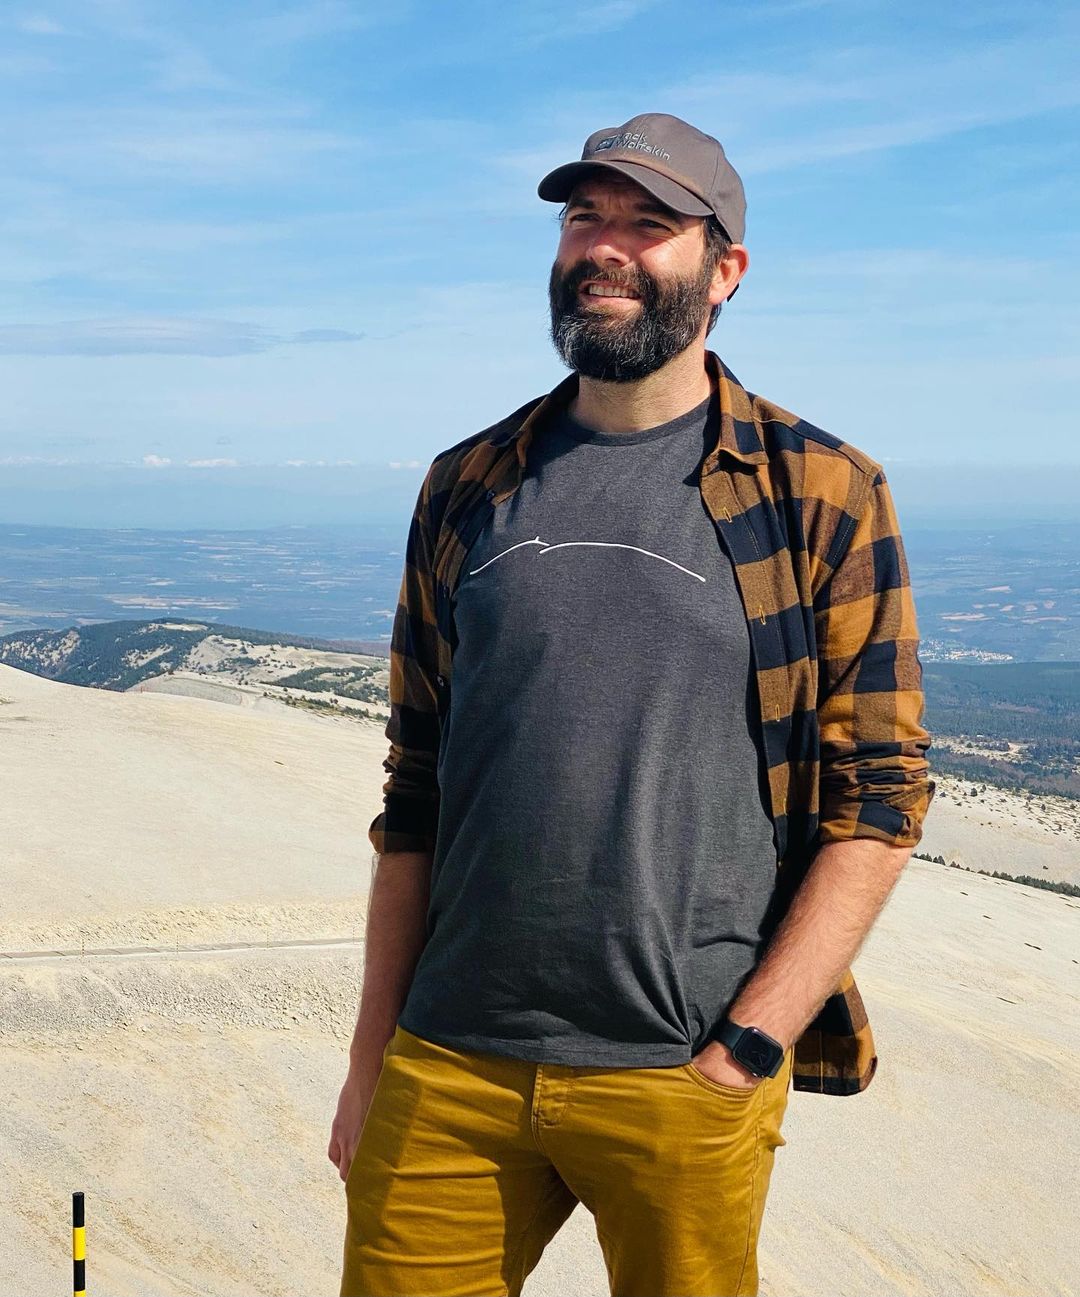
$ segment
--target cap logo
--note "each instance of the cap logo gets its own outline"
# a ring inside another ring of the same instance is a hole
[[[593,151],[595,153],[616,148],[637,151],[649,154],[660,160],[670,160],[671,155],[660,146],[650,144],[643,132],[628,132],[620,135],[608,137],[598,142]]]

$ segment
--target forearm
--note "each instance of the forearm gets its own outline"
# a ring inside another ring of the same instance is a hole
[[[785,915],[776,930],[758,967],[727,1011],[735,1023],[758,1026],[788,1048],[801,1036],[854,960],[906,864],[913,850],[863,838],[825,844],[816,854]]]
[[[369,895],[365,936],[364,976],[358,1017],[350,1049],[350,1070],[376,1070],[407,996],[426,937],[426,923],[433,855],[427,852],[390,852],[378,856]]]

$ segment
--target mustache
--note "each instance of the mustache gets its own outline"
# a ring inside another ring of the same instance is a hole
[[[585,282],[594,282],[628,290],[645,299],[655,295],[655,286],[651,278],[638,268],[627,268],[621,271],[603,270],[583,260],[564,272],[556,271],[558,287],[566,297],[574,296]]]

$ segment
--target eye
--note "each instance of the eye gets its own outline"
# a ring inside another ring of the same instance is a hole
[[[651,219],[645,218],[639,223],[645,226],[666,232],[670,232],[670,228],[661,222]]]

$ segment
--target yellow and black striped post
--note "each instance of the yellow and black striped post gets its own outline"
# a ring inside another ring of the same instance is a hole
[[[85,1239],[84,1194],[76,1191],[72,1197],[72,1246],[73,1268],[73,1289],[74,1297],[85,1297]]]

